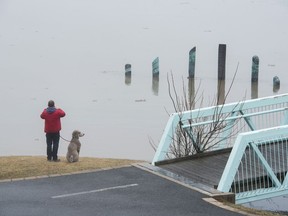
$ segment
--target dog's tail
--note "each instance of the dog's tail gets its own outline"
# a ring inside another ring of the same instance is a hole
[[[74,162],[74,158],[72,154],[69,158],[69,162],[71,163]]]

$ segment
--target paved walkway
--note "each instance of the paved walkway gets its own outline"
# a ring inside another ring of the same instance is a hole
[[[218,207],[202,199],[209,198],[204,194],[187,188],[182,185],[136,167],[127,167],[87,173],[35,179],[7,182],[0,182],[0,216],[48,216],[52,215],[71,216],[87,215],[116,216],[122,215],[129,216],[150,216],[154,215],[161,216],[184,216],[193,215],[236,216],[241,214]]]

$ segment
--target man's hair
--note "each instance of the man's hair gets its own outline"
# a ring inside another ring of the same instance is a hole
[[[51,101],[48,101],[48,107],[54,107],[55,105],[54,101],[53,100],[49,100]]]

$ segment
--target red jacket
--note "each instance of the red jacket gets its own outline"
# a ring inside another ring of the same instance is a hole
[[[60,131],[61,129],[61,123],[60,118],[65,116],[65,112],[59,108],[57,109],[54,107],[48,107],[48,108],[43,110],[42,115],[41,113],[40,117],[45,120],[45,126],[44,131],[47,133],[55,133]]]

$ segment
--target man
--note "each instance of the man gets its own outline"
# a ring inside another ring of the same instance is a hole
[[[53,100],[48,101],[48,108],[44,109],[40,117],[45,120],[45,124],[44,131],[46,133],[47,153],[47,160],[49,161],[53,161],[58,162],[61,160],[59,159],[58,158],[58,153],[59,141],[60,137],[61,123],[60,118],[64,117],[66,115],[64,111],[59,108],[56,108]]]

